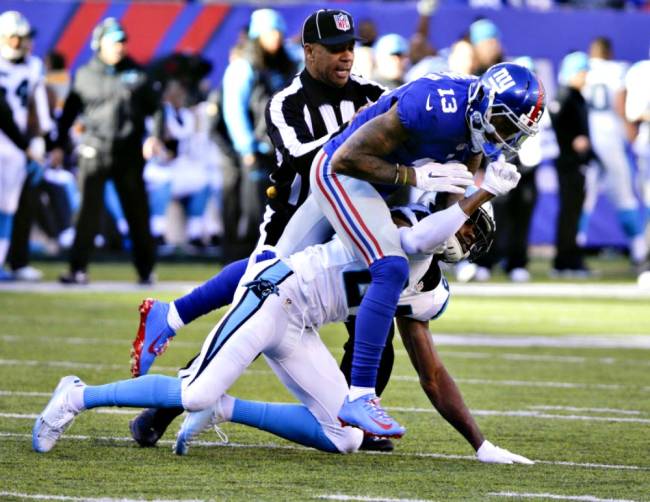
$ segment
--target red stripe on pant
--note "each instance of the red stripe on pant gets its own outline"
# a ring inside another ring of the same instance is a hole
[[[325,152],[321,152],[320,157],[316,166],[316,180],[318,188],[325,197],[332,208],[333,208],[339,222],[357,247],[361,252],[367,264],[370,265],[372,262],[370,258],[347,225],[339,211],[335,202],[328,193],[322,182],[322,166],[327,156]]]

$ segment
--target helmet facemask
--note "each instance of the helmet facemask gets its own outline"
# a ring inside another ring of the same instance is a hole
[[[475,211],[464,224],[472,226],[473,236],[470,240],[463,234],[462,229],[445,241],[442,253],[442,261],[449,263],[456,263],[464,259],[473,262],[488,252],[493,244],[495,231],[495,223],[493,218],[490,214],[491,206],[484,206]]]

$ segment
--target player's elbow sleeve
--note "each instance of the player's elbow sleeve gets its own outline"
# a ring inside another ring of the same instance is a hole
[[[411,227],[399,227],[400,235],[401,245],[405,253],[411,255],[416,254],[420,252],[417,241],[414,237]]]

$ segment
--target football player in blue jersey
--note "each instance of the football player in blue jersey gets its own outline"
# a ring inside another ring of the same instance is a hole
[[[312,194],[292,218],[277,246],[280,256],[288,256],[295,251],[324,240],[324,234],[332,227],[347,246],[369,266],[372,280],[356,318],[351,392],[339,415],[342,421],[360,428],[370,435],[400,437],[405,429],[391,418],[379,405],[374,392],[378,361],[408,272],[407,260],[399,244],[399,234],[383,198],[401,185],[410,185],[426,191],[461,193],[472,183],[472,175],[484,158],[496,163],[515,153],[526,138],[536,133],[545,105],[544,87],[534,74],[524,67],[509,62],[492,66],[481,78],[444,73],[428,75],[390,92],[356,116],[348,128],[328,142],[314,160],[311,171]],[[174,334],[168,315],[160,329],[141,321],[141,336],[135,351],[136,374],[144,374]]]
[[[467,166],[474,172],[484,156],[495,162],[516,152],[525,139],[536,133],[545,105],[545,91],[537,77],[526,68],[512,63],[501,63],[492,67],[480,78],[445,73],[428,75],[384,95],[373,105],[361,112],[343,132],[329,141],[315,157],[311,172],[312,196],[316,205],[344,243],[367,263],[371,274],[371,283],[357,313],[350,393],[338,415],[342,422],[358,427],[371,435],[400,437],[406,430],[379,406],[374,390],[379,360],[401,291],[408,276],[408,262],[400,243],[398,228],[391,222],[389,210],[383,199],[399,185],[410,185],[425,191],[463,192],[464,183],[472,178]],[[315,226],[324,216],[303,215],[312,205],[305,202],[289,225],[297,225],[305,232],[310,232],[310,220]]]

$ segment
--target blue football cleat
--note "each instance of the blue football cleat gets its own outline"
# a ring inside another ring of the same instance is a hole
[[[379,437],[390,437],[401,438],[407,430],[395,420],[381,407],[379,398],[373,394],[367,394],[350,402],[347,396],[338,414],[338,418],[343,426],[347,425],[359,428],[367,434]]]
[[[164,353],[171,339],[175,336],[175,331],[167,324],[167,314],[169,310],[169,304],[157,301],[150,298],[146,298],[139,307],[140,315],[140,321],[138,331],[135,339],[132,345],[131,356],[131,373],[133,377],[138,377],[146,374],[153,363],[156,357]]]
[[[177,455],[187,455],[191,442],[199,436],[204,431],[213,426],[222,443],[228,443],[228,437],[218,425],[225,421],[221,405],[221,399],[219,399],[215,405],[200,411],[188,413],[177,435],[176,442],[173,449]]]
[[[79,412],[73,408],[69,401],[69,393],[73,387],[85,386],[85,383],[76,376],[71,375],[62,378],[56,388],[50,400],[44,410],[37,418],[34,425],[32,433],[32,444],[33,448],[36,452],[43,453],[50,451],[64,432],[70,427],[74,419]]]

